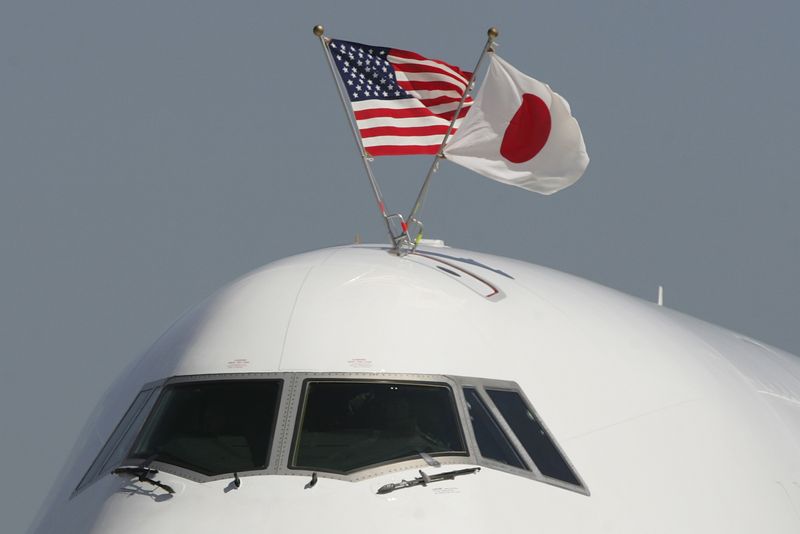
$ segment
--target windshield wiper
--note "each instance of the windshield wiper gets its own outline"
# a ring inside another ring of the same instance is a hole
[[[474,467],[440,473],[432,475],[428,475],[421,470],[419,472],[421,476],[408,481],[403,479],[401,482],[385,484],[377,490],[377,494],[381,495],[390,493],[396,490],[417,486],[427,486],[428,483],[448,480],[452,480],[458,476],[477,473],[482,468],[478,467]]]
[[[150,477],[160,472],[156,469],[143,466],[122,466],[113,470],[111,474],[121,475],[126,474],[138,476],[138,482],[145,482],[162,489],[170,494],[175,494],[174,489],[168,485]]]
[[[439,468],[437,467],[441,467],[441,463],[429,454],[423,451],[417,451],[418,456],[424,460],[429,466]]]

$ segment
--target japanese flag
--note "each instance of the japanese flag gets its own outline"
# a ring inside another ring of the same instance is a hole
[[[578,123],[572,116],[568,103],[548,86],[520,72],[504,60],[493,54],[487,76],[471,109],[444,151],[447,159],[494,180],[544,194],[552,194],[572,184],[579,179],[587,167],[589,159]]]

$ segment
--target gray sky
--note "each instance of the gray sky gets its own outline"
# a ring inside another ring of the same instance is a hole
[[[366,240],[384,241],[384,234],[318,42],[309,30],[320,21],[334,37],[409,49],[471,69],[491,24],[501,29],[499,54],[524,72],[547,82],[568,99],[581,125],[592,162],[576,186],[548,198],[493,182],[452,164],[441,166],[422,215],[428,234],[456,246],[514,257],[564,270],[650,300],[663,283],[667,305],[800,354],[798,266],[800,242],[798,123],[800,3],[794,2],[721,2],[415,1],[380,5],[370,2],[290,2],[278,7],[265,2],[150,1],[42,2],[6,0],[0,4],[0,382],[0,514],[5,532],[21,532],[27,527],[99,396],[127,363],[136,357],[183,311],[226,282],[262,264],[298,252],[351,241],[358,231]],[[408,212],[430,159],[383,158],[375,166],[390,209]]]

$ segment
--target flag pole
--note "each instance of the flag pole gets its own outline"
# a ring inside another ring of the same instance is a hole
[[[405,231],[399,240],[395,240],[401,245],[402,249],[397,250],[401,253],[407,253],[414,250],[422,236],[422,223],[416,217],[421,208],[430,185],[433,174],[437,171],[439,162],[444,156],[444,149],[466,100],[474,87],[475,77],[487,53],[494,51],[493,44],[500,33],[494,26],[487,30],[487,41],[479,57],[471,77],[458,105],[438,151],[429,169],[414,205],[407,219],[408,225],[415,224],[420,228],[413,244],[410,240],[406,224]]]
[[[313,27],[313,34],[319,38],[322,46],[342,104],[348,119],[349,124],[355,140],[377,204],[381,215],[385,223],[393,245],[397,250],[399,241],[407,238],[407,227],[402,215],[398,214],[391,215],[387,214],[384,199],[372,169],[370,162],[372,158],[366,151],[360,136],[351,107],[345,94],[334,64],[328,44],[331,39],[324,35],[324,28],[321,24]],[[399,219],[402,233],[396,236],[392,229],[391,219]]]

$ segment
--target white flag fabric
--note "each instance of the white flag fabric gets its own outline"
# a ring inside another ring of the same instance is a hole
[[[578,123],[571,115],[569,104],[547,85],[520,72],[504,60],[493,54],[487,76],[472,107],[459,128],[444,150],[447,159],[494,180],[544,194],[552,194],[572,184],[579,179],[587,167],[589,159]]]

